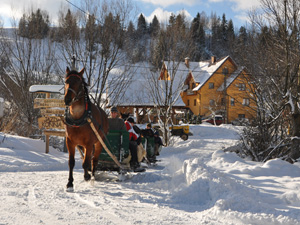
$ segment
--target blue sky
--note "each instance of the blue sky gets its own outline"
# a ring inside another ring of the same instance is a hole
[[[177,14],[182,10],[184,10],[187,17],[191,19],[195,17],[197,13],[204,11],[207,15],[211,15],[212,11],[221,17],[225,12],[227,20],[232,19],[235,27],[239,27],[246,24],[247,18],[247,12],[254,7],[259,6],[259,0],[183,0],[130,0],[137,5],[139,13],[143,13],[147,20],[151,21],[154,15],[155,14],[162,22],[166,21],[171,13]],[[0,20],[4,23],[4,27],[11,27],[11,18],[19,19],[25,11],[32,9],[40,8],[49,12],[50,16],[53,21],[57,20],[58,11],[63,7],[70,5],[66,0],[0,0]],[[80,0],[68,0],[76,4]]]

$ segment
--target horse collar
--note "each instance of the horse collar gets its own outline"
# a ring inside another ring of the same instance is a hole
[[[70,113],[69,107],[67,105],[65,112],[65,123],[69,126],[76,127],[80,127],[88,123],[87,119],[92,117],[91,112],[91,103],[88,97],[86,97],[85,106],[85,111],[81,118],[77,119],[73,119]]]

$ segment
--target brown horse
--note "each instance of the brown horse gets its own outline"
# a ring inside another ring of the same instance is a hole
[[[86,84],[83,77],[84,69],[79,72],[72,70],[72,71],[67,67],[65,79],[65,93],[64,100],[66,107],[65,120],[66,140],[66,144],[69,154],[69,175],[67,187],[67,191],[73,191],[73,170],[75,163],[75,147],[78,145],[84,149],[84,157],[82,166],[84,170],[84,179],[87,181],[91,179],[91,175],[89,173],[89,168],[91,168],[92,176],[94,176],[97,164],[98,164],[98,158],[102,150],[102,146],[88,123],[87,119],[90,118],[97,130],[102,140],[108,131],[108,121],[106,113],[100,108],[90,102]]]

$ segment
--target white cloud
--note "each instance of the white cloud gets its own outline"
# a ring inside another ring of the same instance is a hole
[[[184,4],[190,6],[195,5],[193,4],[199,3],[199,0],[198,1],[196,0],[184,0],[186,1],[178,0],[142,0],[143,2],[150,3],[154,5],[165,7],[177,4]]]
[[[159,7],[154,10],[149,17],[145,17],[148,23],[152,22],[153,17],[154,19],[155,14],[160,23],[162,23],[167,24],[172,13],[176,15],[183,13],[188,18],[186,19],[191,20],[193,18],[188,11],[184,10],[177,11],[176,13],[165,10]]]
[[[235,11],[244,10],[249,10],[255,7],[258,7],[260,4],[260,0],[250,0],[252,1],[248,0],[246,1],[244,0],[229,0],[236,3],[236,7],[231,8]]]
[[[62,5],[65,5],[65,1],[57,0],[50,0],[52,1],[46,0],[1,0],[0,3],[0,14],[2,18],[6,18],[6,20],[13,19],[11,18],[19,19],[26,11],[26,13],[39,8],[48,12],[50,17],[50,19],[55,20],[53,21],[57,20],[58,12],[61,8],[62,10]]]
[[[249,10],[254,7],[256,7],[260,5],[260,0],[229,0],[231,2],[236,3],[232,6],[232,10],[236,11],[243,10]],[[209,2],[215,2],[213,3],[228,1],[228,0],[209,0]]]

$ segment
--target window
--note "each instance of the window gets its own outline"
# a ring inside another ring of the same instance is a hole
[[[209,102],[210,106],[215,106],[215,101],[214,100],[210,100]]]
[[[245,114],[238,114],[238,119],[244,119],[245,118]]]
[[[243,99],[243,105],[245,106],[249,106],[250,102],[251,101],[247,98],[248,99]]]
[[[245,89],[245,84],[244,83],[241,83],[237,86],[239,87],[239,91],[245,91],[246,87]]]
[[[196,99],[194,99],[194,106],[196,106]]]
[[[231,106],[234,106],[235,105],[235,101],[234,98],[231,98],[230,102]]]
[[[187,106],[189,106],[189,100],[187,100]]]
[[[214,83],[209,83],[209,89],[214,89]]]

